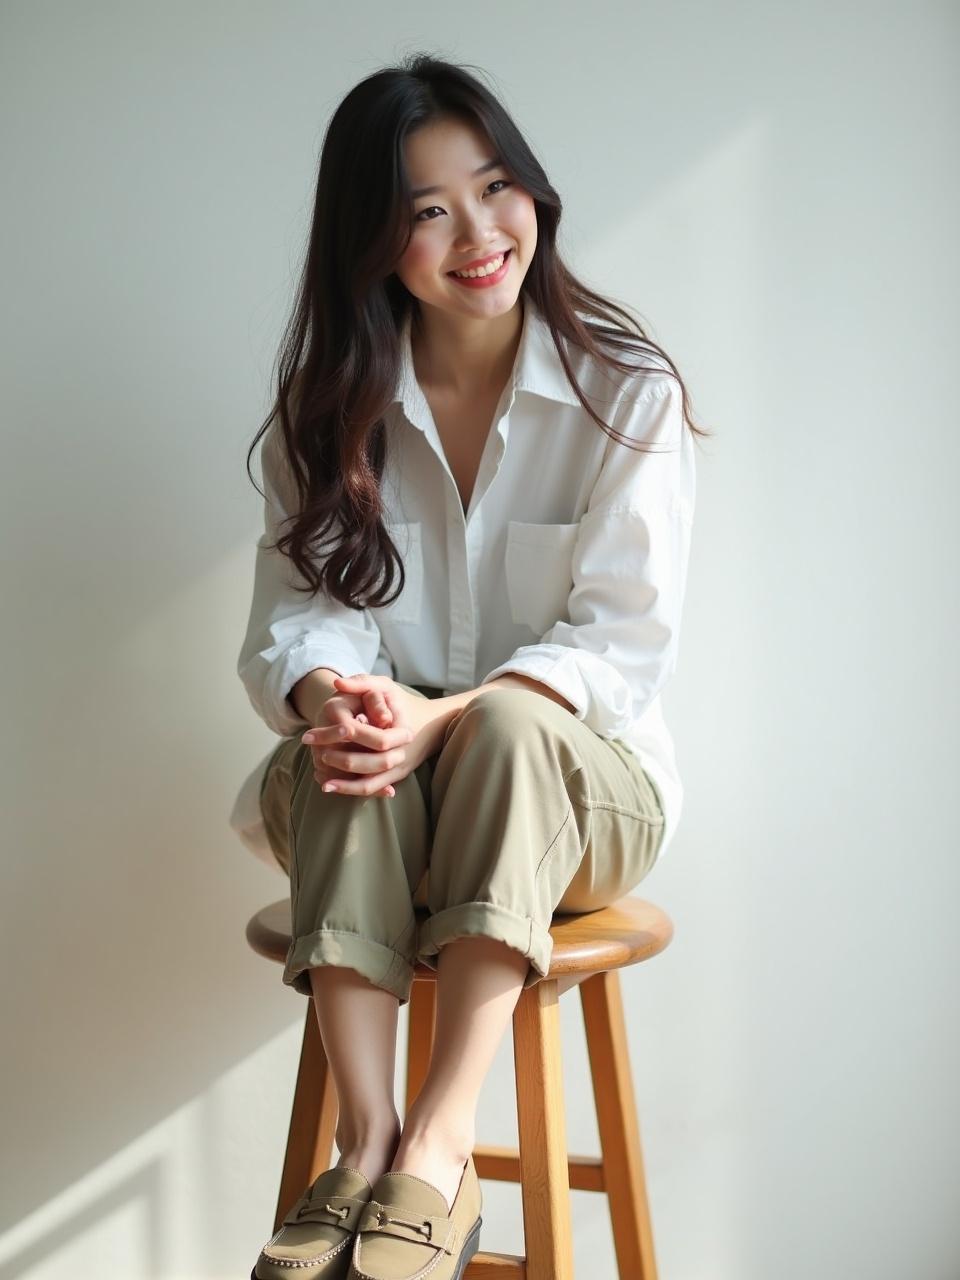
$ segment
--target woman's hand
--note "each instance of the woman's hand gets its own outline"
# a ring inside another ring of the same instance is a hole
[[[331,746],[351,743],[358,750],[382,749],[394,743],[384,741],[381,734],[374,745],[371,735],[360,733],[360,726],[376,723],[380,728],[392,728],[392,714],[380,691],[346,695],[338,694],[329,696],[320,709],[321,721],[301,736],[301,741],[310,748],[315,780],[321,784],[331,779],[339,779],[341,774],[325,763],[322,757]],[[398,744],[409,741],[409,731],[393,736]],[[387,785],[378,794],[389,797],[395,794],[394,787]]]
[[[330,724],[318,726],[302,734],[301,741],[310,746],[314,757],[315,774],[326,790],[359,795],[395,795],[392,784],[415,771],[423,761],[440,749],[445,724],[430,699],[414,697],[388,677],[363,674],[351,677],[336,677],[334,683],[340,693],[332,695],[323,706],[323,714]],[[346,728],[347,734],[339,735],[340,728]]]

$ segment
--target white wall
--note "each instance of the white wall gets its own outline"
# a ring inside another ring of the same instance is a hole
[[[698,455],[700,487],[681,665],[666,698],[688,792],[682,832],[642,890],[674,916],[677,938],[664,955],[623,975],[661,1275],[669,1280],[944,1279],[958,1275],[957,754],[957,7],[950,5],[590,5],[522,5],[235,3],[7,3],[0,12],[3,447],[4,971],[0,1280],[105,1277],[205,1280],[246,1274],[270,1229],[305,1002],[244,945],[246,917],[287,887],[235,842],[225,820],[238,782],[272,737],[251,712],[233,669],[247,609],[260,503],[243,470],[244,451],[268,405],[269,374],[306,229],[321,131],[340,97],[367,72],[421,46],[489,69],[565,200],[565,251],[590,283],[636,307],[688,378],[699,417],[718,434]],[[597,1149],[576,995],[563,1001],[571,1147]],[[606,1208],[599,1197],[573,1195],[580,1274],[615,1275]],[[481,1141],[513,1143],[509,1038],[483,1094]],[[486,1184],[484,1247],[520,1249],[519,1193]]]

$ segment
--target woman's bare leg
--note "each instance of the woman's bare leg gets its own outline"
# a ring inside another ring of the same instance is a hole
[[[438,1188],[451,1205],[465,1164],[475,1145],[476,1112],[481,1088],[518,1001],[530,963],[528,958],[500,941],[479,935],[452,940],[441,948],[437,961],[438,981],[435,1043],[430,1067],[421,1090],[406,1117],[392,1169],[417,1175]]]
[[[393,1099],[399,1002],[393,994],[372,984],[352,968],[324,965],[310,969],[311,988],[321,1036],[335,1084],[339,1106],[336,1141],[341,1154],[337,1165],[359,1169],[371,1184],[390,1167],[402,1129]]]

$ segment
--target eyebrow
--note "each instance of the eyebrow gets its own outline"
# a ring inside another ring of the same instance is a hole
[[[502,160],[500,156],[495,156],[494,158],[483,165],[475,171],[471,176],[475,178],[497,167],[502,167]],[[426,195],[440,193],[444,191],[443,186],[429,186],[416,189],[412,191],[411,196],[415,199]]]

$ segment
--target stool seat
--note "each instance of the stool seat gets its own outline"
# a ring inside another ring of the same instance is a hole
[[[549,932],[554,943],[548,977],[606,971],[638,963],[661,952],[673,938],[673,925],[667,914],[654,904],[638,897],[626,896],[609,905],[590,912],[554,916]],[[291,939],[290,898],[263,907],[248,922],[246,933],[248,943],[257,954],[280,963],[285,962]],[[419,961],[415,966],[415,978],[428,980],[436,977],[435,970]],[[418,924],[430,914],[426,908],[416,907]]]

